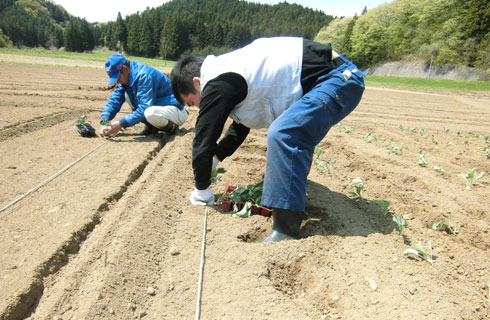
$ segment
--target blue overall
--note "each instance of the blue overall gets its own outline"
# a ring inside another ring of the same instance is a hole
[[[355,109],[361,99],[364,89],[363,72],[350,61],[342,57],[345,62],[341,66],[318,78],[312,89],[281,114],[269,127],[267,141],[267,157],[262,200],[262,204],[269,207],[297,211],[304,211],[306,202],[306,188],[308,171],[312,163],[314,148],[326,135],[330,128],[339,122]],[[353,75],[346,81],[342,72],[349,69]]]

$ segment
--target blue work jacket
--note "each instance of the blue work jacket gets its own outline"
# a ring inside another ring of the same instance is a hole
[[[181,109],[185,107],[177,101],[172,91],[170,79],[163,73],[149,66],[138,61],[132,61],[130,64],[130,77],[129,86],[125,86],[119,84],[108,100],[101,115],[101,121],[114,119],[125,101],[125,93],[127,93],[131,102],[134,111],[118,120],[123,128],[132,126],[145,120],[144,112],[148,107],[155,106],[165,106],[172,105]]]

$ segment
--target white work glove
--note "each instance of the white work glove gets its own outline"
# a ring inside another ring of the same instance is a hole
[[[212,174],[215,170],[216,171],[218,163],[219,163],[219,159],[218,161],[214,156],[212,159],[212,168],[211,172]]]
[[[203,190],[199,190],[195,188],[194,189],[191,193],[191,194],[189,199],[192,205],[200,205],[204,206],[206,205],[210,206],[214,205],[214,196],[212,192],[209,187],[207,189]]]

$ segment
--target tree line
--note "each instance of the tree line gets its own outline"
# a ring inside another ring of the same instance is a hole
[[[16,46],[64,47],[67,51],[89,51],[98,46],[103,46],[113,50],[125,51],[129,55],[175,59],[183,53],[206,54],[212,52],[216,54],[240,47],[259,37],[287,35],[313,38],[323,26],[327,24],[334,18],[319,11],[294,4],[282,3],[275,5],[267,5],[238,0],[172,0],[156,8],[152,8],[122,18],[120,12],[115,22],[89,24],[86,20],[71,16],[62,7],[47,0],[1,0],[0,7],[0,46],[9,42]]]
[[[268,5],[236,0],[173,0],[157,8],[148,9],[141,13],[132,14],[123,19],[119,14],[116,21],[96,26],[97,43],[113,49],[121,49],[132,55],[152,57],[159,56],[165,59],[176,59],[180,54],[191,52],[201,54],[212,52],[216,54],[240,47],[259,37],[287,35],[313,38],[323,26],[327,25],[333,18],[317,10],[306,8],[296,4],[281,3],[276,5]]]
[[[486,69],[490,69],[490,1],[486,0],[395,0],[365,12],[359,16],[335,19],[321,30],[315,39],[321,42],[330,42],[336,50],[344,53],[354,60],[360,66],[364,67],[383,62],[414,58],[423,59],[428,62],[432,61],[440,65],[447,64],[464,65]]]
[[[382,62],[414,58],[420,58],[440,64],[457,64],[490,69],[490,2],[485,0],[395,0],[368,11],[364,10],[359,16],[334,18],[319,11],[284,2],[276,5],[259,4],[240,0],[173,0],[154,8],[123,17],[119,13],[116,21],[105,23],[89,23],[85,20],[71,15],[62,7],[48,0],[0,0],[0,46],[63,47],[69,51],[89,51],[98,46],[120,51],[136,56],[157,57],[174,60],[183,53],[192,53],[201,55],[223,53],[242,46],[257,38],[267,36],[299,36],[324,42],[330,42],[337,51],[346,54],[363,68]]]

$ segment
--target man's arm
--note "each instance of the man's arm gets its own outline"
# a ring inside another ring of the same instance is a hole
[[[101,121],[109,121],[115,118],[115,117],[120,110],[125,100],[124,90],[121,84],[118,84],[117,88],[115,90],[111,95],[108,100],[101,114],[100,122]]]
[[[192,159],[195,181],[195,185],[198,190],[203,190],[209,187],[212,162],[212,157],[216,154],[220,160],[231,154],[243,142],[250,129],[234,122],[231,127],[234,134],[228,138],[224,138],[217,149],[216,142],[221,135],[226,121],[230,113],[235,106],[245,99],[248,88],[246,82],[240,75],[233,73],[226,73],[208,82],[202,92],[202,97],[200,103],[200,110],[195,129],[195,137],[193,143]],[[219,149],[224,151],[216,153]]]

